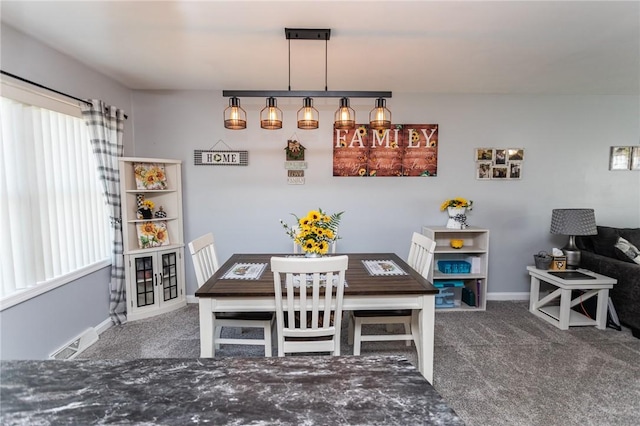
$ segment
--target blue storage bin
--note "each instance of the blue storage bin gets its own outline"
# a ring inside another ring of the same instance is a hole
[[[471,264],[468,262],[460,260],[438,260],[438,270],[443,273],[448,274],[466,274],[470,273],[471,269]]]
[[[457,281],[437,281],[432,285],[439,289],[439,293],[435,297],[435,304],[436,308],[448,308],[459,307],[461,303],[462,290],[464,287],[463,281]]]

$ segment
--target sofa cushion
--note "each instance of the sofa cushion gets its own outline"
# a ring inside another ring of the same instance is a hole
[[[634,262],[640,265],[640,250],[634,245],[625,239],[621,237],[619,237],[615,245],[616,250],[623,254],[625,256],[616,256],[623,260]]]
[[[640,228],[622,228],[618,230],[618,235],[623,238],[636,247],[640,247]]]
[[[618,232],[619,232],[618,228],[615,228],[603,226],[597,226],[598,235],[592,236],[591,239],[593,244],[594,252],[601,255],[613,258],[616,258],[614,247],[617,241],[619,236]]]

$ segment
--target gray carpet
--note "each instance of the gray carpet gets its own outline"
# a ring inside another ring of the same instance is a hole
[[[488,302],[487,312],[436,312],[434,386],[450,405],[468,425],[599,425],[636,425],[640,423],[640,340],[633,337],[628,329],[599,331],[594,327],[579,327],[561,331],[529,313],[527,302]],[[198,305],[189,305],[183,309],[154,318],[128,323],[119,327],[113,327],[102,334],[98,342],[81,354],[78,358],[107,359],[122,359],[162,357],[195,358],[199,356]],[[368,342],[363,344],[362,354],[403,354],[415,364],[415,350],[404,346],[403,342]],[[263,356],[259,348],[247,346],[225,346],[216,356]],[[346,328],[343,333],[342,354],[352,354],[352,348],[346,343]]]

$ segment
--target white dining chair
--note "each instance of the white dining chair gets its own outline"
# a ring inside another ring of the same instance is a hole
[[[405,341],[408,347],[414,339],[411,328],[412,310],[408,309],[406,310],[371,310],[353,311],[349,317],[348,341],[353,347],[353,355],[360,355],[361,343],[368,341],[396,341],[400,340]],[[407,263],[416,271],[426,278],[430,268],[436,244],[433,240],[415,231],[412,236],[410,249]],[[366,324],[381,324],[386,325],[387,334],[362,334],[362,326]],[[389,326],[392,324],[402,324],[404,327],[404,334],[392,333]]]
[[[272,333],[275,316],[273,312],[215,312],[214,348],[219,349],[220,344],[255,345],[264,346],[266,357],[272,357]],[[208,233],[192,241],[188,245],[191,253],[199,288],[218,270],[219,266],[216,253],[213,235]],[[251,328],[262,328],[264,334],[263,339],[235,338],[221,338],[222,327]]]
[[[335,254],[336,252],[337,242],[338,238],[337,237],[336,238],[329,246],[329,250],[328,250],[331,254]],[[301,246],[294,241],[293,242],[293,253],[296,254],[300,254],[302,251]],[[295,227],[293,229],[295,234],[297,234],[299,228]],[[337,235],[338,235],[336,231],[336,237]]]
[[[271,267],[274,278],[278,349],[278,356],[292,353],[319,352],[328,352],[332,355],[340,356],[340,336],[342,316],[342,309],[346,270],[348,265],[348,255],[321,258],[271,257]]]

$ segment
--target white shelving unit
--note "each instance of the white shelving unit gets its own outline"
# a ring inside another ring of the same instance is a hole
[[[129,321],[142,319],[171,311],[186,306],[186,297],[184,267],[184,248],[181,175],[181,161],[165,159],[124,157],[119,159],[123,237],[126,277],[127,317]],[[137,189],[133,163],[163,164],[166,177],[166,189]],[[140,248],[137,227],[145,223],[152,224],[166,224],[169,244],[154,247]],[[141,219],[137,218],[138,202],[136,197],[140,194],[155,203],[154,213],[161,205],[166,214],[164,218]]]
[[[462,301],[460,307],[446,308],[441,309],[450,311],[461,310],[486,310],[486,300],[488,273],[489,241],[489,230],[475,227],[468,227],[464,229],[450,229],[445,227],[423,226],[422,233],[435,241],[436,245],[433,261],[427,278],[434,283],[441,281],[462,281],[466,289],[472,291],[475,297],[475,306],[471,306]],[[438,268],[438,261],[444,260],[457,261],[464,260],[476,265],[475,269],[472,269],[470,273],[441,273]],[[453,239],[463,240],[463,247],[458,249],[452,248],[449,242]]]

